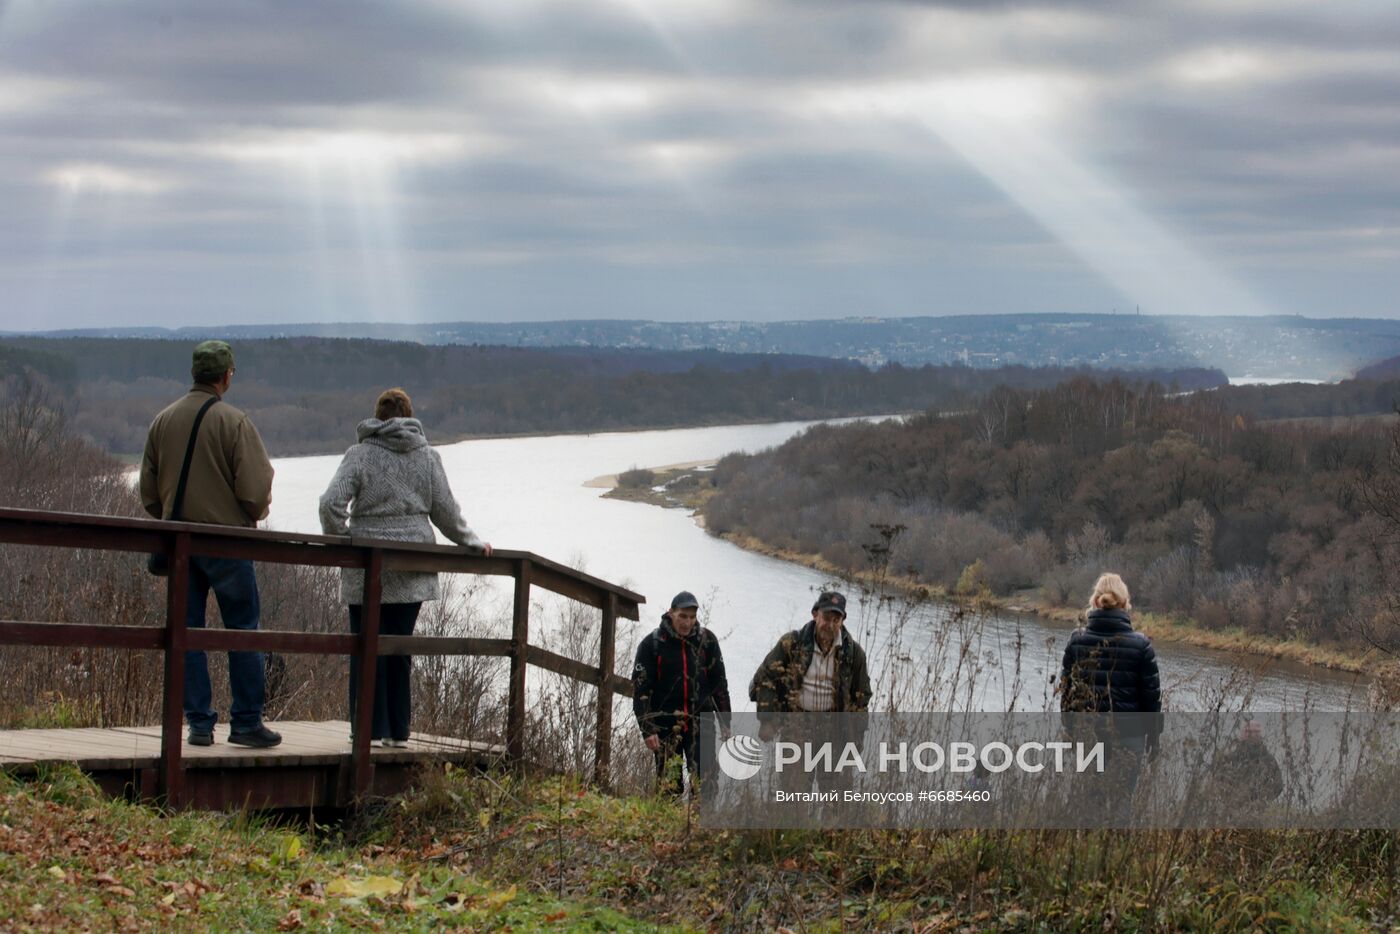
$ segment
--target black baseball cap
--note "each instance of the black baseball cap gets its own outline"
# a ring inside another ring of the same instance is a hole
[[[671,600],[671,609],[690,608],[698,608],[699,604],[695,596],[690,591],[681,591]]]
[[[813,607],[813,612],[819,612],[826,609],[831,609],[840,612],[843,617],[847,616],[846,609],[846,599],[843,594],[834,591],[822,592]]]

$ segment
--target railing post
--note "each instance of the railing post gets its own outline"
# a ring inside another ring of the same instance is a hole
[[[526,716],[526,678],[529,632],[529,607],[531,583],[531,562],[527,559],[521,559],[516,567],[508,706],[507,735],[507,754],[512,763],[518,766],[524,760],[524,739]]]
[[[379,642],[383,555],[380,549],[370,549],[365,571],[361,610],[361,634],[356,646],[356,654],[359,664],[356,705],[352,727],[354,737],[352,746],[353,797],[357,801],[363,801],[370,791],[372,780],[371,741]]]
[[[599,659],[600,679],[597,696],[594,782],[605,789],[609,782],[613,700],[614,696],[610,681],[615,665],[616,646],[615,642],[617,605],[617,594],[609,592],[605,598],[602,610]]]
[[[190,534],[181,531],[174,536],[173,548],[169,556],[169,575],[167,579],[167,608],[165,626],[165,655],[159,791],[169,808],[181,807],[184,802],[184,772],[182,762],[183,716],[189,584]]]

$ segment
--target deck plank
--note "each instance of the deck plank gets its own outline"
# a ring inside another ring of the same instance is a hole
[[[0,730],[0,767],[26,767],[42,762],[72,762],[86,769],[151,768],[160,755],[160,726],[127,726],[110,728]],[[268,725],[284,735],[281,745],[267,749],[253,749],[228,743],[228,724],[216,725],[214,745],[206,747],[183,745],[182,758],[187,768],[250,768],[339,765],[348,759],[351,750],[348,721],[287,721]],[[504,755],[504,747],[460,738],[414,732],[407,747],[388,748],[375,745],[370,749],[374,762],[399,763],[488,758]]]

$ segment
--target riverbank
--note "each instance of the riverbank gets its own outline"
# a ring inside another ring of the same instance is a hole
[[[619,474],[602,475],[585,482],[584,488],[605,489],[604,498],[646,503],[664,508],[685,508],[691,510],[696,520],[703,526],[703,517],[698,512],[715,491],[709,475],[717,462],[716,458],[647,468],[634,468]]]
[[[1362,675],[1371,675],[1382,660],[1376,655],[1247,632],[1237,626],[1213,631],[1181,615],[1144,612],[1134,614],[1134,626],[1155,641],[1181,644],[1253,658],[1276,660]],[[972,595],[957,594],[908,576],[852,570],[838,566],[818,555],[783,549],[742,533],[728,533],[717,536],[747,551],[802,565],[837,578],[850,579],[864,586],[896,590],[916,600],[931,600],[970,605],[983,610],[1026,614],[1071,627],[1082,620],[1083,608],[1051,604],[1033,591],[1001,596],[985,591]],[[610,490],[603,497],[653,504],[665,508],[688,508],[696,522],[704,528],[703,516],[698,511],[714,491],[705,474],[715,461],[647,468],[654,476],[654,483],[628,490],[619,485],[619,474],[591,479],[585,486]]]
[[[597,427],[576,429],[554,428],[518,432],[433,434],[431,422],[425,426],[431,446],[442,447],[469,441],[512,440],[549,437],[590,436],[610,434],[638,434],[647,432],[779,424],[792,422],[813,424],[864,419],[906,418],[924,413],[916,409],[893,413],[882,408],[874,412],[846,412],[839,414],[797,416],[776,418],[771,415],[743,418],[724,416],[713,419],[640,424],[614,427]],[[353,441],[354,426],[350,425],[345,438],[314,445],[305,450],[283,451],[270,444],[269,454],[271,458],[312,457],[342,454]],[[139,466],[142,453],[107,451],[112,457]],[[942,415],[957,414],[943,411]]]
[[[1210,650],[1290,662],[1363,675],[1371,675],[1380,660],[1372,653],[1364,654],[1292,640],[1284,640],[1248,632],[1236,627],[1209,631],[1187,617],[1149,613],[1134,613],[1133,626],[1158,642],[1179,643]],[[1074,625],[1082,620],[1084,609],[1050,604],[1040,598],[1027,594],[999,596],[984,591],[973,596],[956,594],[907,576],[854,571],[840,567],[816,555],[781,549],[748,535],[728,533],[718,536],[748,551],[803,565],[833,576],[854,580],[866,586],[880,586],[897,590],[913,598],[971,605],[980,609],[1027,614],[1066,625]]]

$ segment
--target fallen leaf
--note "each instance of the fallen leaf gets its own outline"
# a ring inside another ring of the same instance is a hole
[[[551,923],[556,923],[567,918],[567,911],[562,910],[545,915],[544,921]]]
[[[287,834],[280,838],[277,849],[276,855],[279,861],[285,863],[296,859],[302,851],[302,842],[299,836],[295,834]]]
[[[171,892],[161,899],[162,904],[169,906],[174,904],[176,896],[174,892]]]
[[[123,897],[131,897],[136,893],[131,889],[125,886],[119,885],[108,886],[106,891],[113,894]]]
[[[54,878],[61,881],[66,879],[66,873],[60,866],[55,865],[49,867],[48,874]]]
[[[93,881],[100,885],[119,885],[118,880],[109,873],[103,872],[95,875]]]
[[[370,875],[362,879],[353,880],[346,877],[339,877],[331,881],[325,888],[326,896],[356,898],[377,895],[381,896],[398,894],[403,888],[403,883],[390,877]]]
[[[320,899],[324,898],[325,892],[324,886],[316,880],[310,879],[306,879],[297,884],[298,891],[304,896],[316,899]]]
[[[289,911],[286,916],[281,919],[278,924],[278,930],[284,931],[297,929],[302,927],[303,923],[300,910],[294,908]]]
[[[484,900],[486,908],[491,911],[498,911],[516,898],[517,892],[517,887],[513,884],[508,890],[495,892],[488,894]]]

